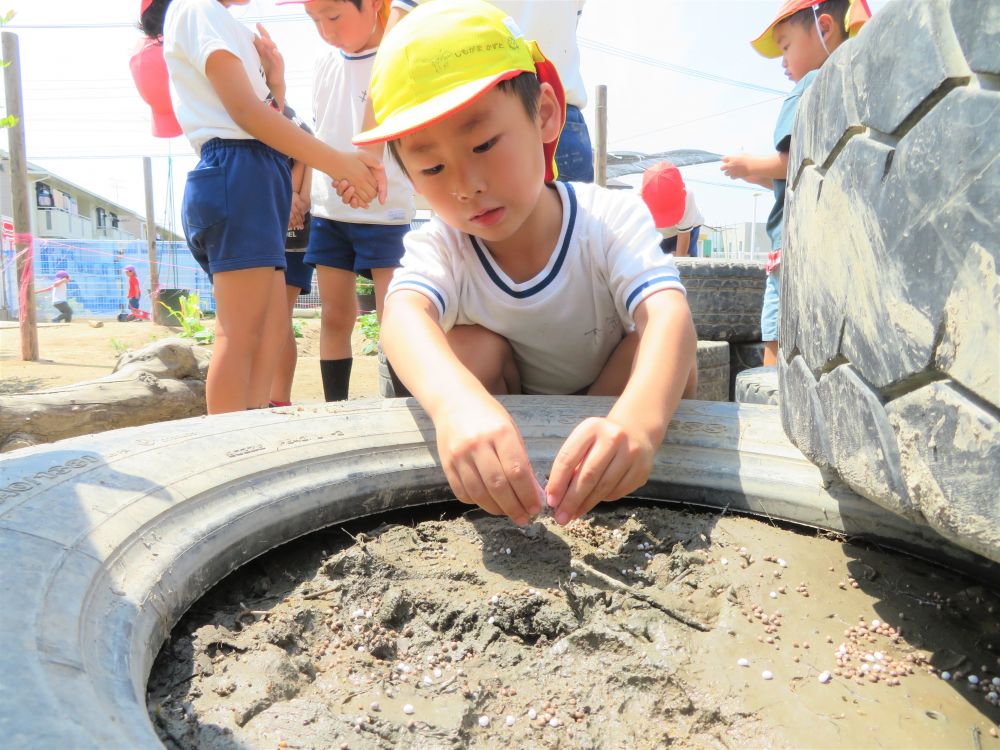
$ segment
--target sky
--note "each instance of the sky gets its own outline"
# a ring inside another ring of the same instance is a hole
[[[779,61],[759,57],[748,43],[768,25],[780,3],[775,0],[587,0],[578,28],[583,78],[592,97],[583,113],[594,136],[593,90],[602,83],[608,87],[608,149],[651,152],[694,147],[722,154],[744,152],[767,154],[773,150],[771,136],[783,94],[791,88]],[[180,232],[179,211],[186,174],[197,161],[185,138],[158,139],[151,136],[149,110],[136,93],[127,63],[141,36],[137,28],[139,0],[0,0],[0,13],[15,11],[7,30],[17,33],[20,48],[28,161],[133,210],[144,212],[142,156],[152,156],[156,222]],[[274,0],[254,0],[230,11],[251,28],[258,20],[266,26],[285,57],[288,102],[300,112],[310,116],[312,67],[324,45],[300,5],[276,6]],[[716,164],[685,168],[683,174],[709,225],[720,226],[767,217],[772,201],[770,193],[724,177]],[[872,0],[870,4],[875,13],[889,0]]]

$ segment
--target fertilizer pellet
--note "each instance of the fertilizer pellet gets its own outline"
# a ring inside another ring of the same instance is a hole
[[[824,671],[818,677],[819,682],[823,684],[830,682],[831,678],[830,672]]]
[[[749,667],[750,663],[748,659],[744,658],[739,658],[737,662],[738,666],[743,667]]]
[[[479,726],[484,728],[489,726],[490,722],[490,718],[485,715],[479,716],[478,722]]]
[[[506,725],[509,727],[513,726],[515,723],[515,717],[512,715],[507,715],[505,721]]]
[[[528,719],[534,721],[537,717],[537,711],[533,708],[528,708],[527,715]]]
[[[415,707],[411,704],[405,704],[403,707],[403,712],[408,715],[411,715],[415,713]]]
[[[772,672],[769,670],[764,670],[761,675],[764,680],[772,680],[774,676]]]

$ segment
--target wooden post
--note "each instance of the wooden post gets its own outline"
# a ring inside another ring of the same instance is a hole
[[[39,357],[36,308],[33,275],[33,250],[27,168],[18,37],[14,32],[2,31],[2,50],[7,66],[4,70],[7,114],[15,117],[17,121],[7,130],[10,156],[12,208],[15,235],[14,246],[19,306],[19,317],[22,361],[36,361]]]
[[[594,156],[594,162],[595,184],[604,187],[607,183],[607,85],[597,85],[596,90],[596,103],[595,107],[596,127],[596,146]]]
[[[150,275],[150,295],[152,310],[151,310],[153,322],[157,324],[164,324],[163,316],[166,312],[159,303],[158,299],[160,290],[157,254],[157,244],[153,194],[151,157],[143,157],[147,243]]]

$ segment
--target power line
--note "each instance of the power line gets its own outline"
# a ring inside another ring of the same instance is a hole
[[[639,63],[668,70],[712,82],[760,92],[787,96],[787,91],[772,88],[734,79],[679,65],[636,53],[583,37],[578,37],[578,42],[580,46]]]
[[[662,127],[620,138],[615,139],[614,142],[616,144],[666,130],[673,129],[705,120],[711,119],[742,110],[777,101],[784,97],[770,97],[767,99],[761,100],[753,103],[711,114],[685,121],[668,125]]]

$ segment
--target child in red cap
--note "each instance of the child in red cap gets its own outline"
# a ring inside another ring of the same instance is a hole
[[[129,265],[123,269],[128,279],[128,290],[127,294],[128,304],[130,311],[135,311],[139,309],[141,294],[140,284],[137,276],[135,266]]]
[[[768,58],[781,57],[786,74],[796,85],[782,106],[774,136],[775,153],[767,156],[753,156],[745,154],[723,157],[721,170],[730,177],[744,180],[773,189],[776,201],[765,225],[772,244],[766,267],[768,274],[761,319],[761,333],[765,346],[764,365],[773,365],[777,363],[780,289],[780,255],[782,244],[783,210],[790,144],[796,109],[800,98],[831,53],[856,32],[871,15],[865,0],[786,0],[775,19],[760,36],[751,43],[756,51]]]
[[[657,229],[663,238],[660,248],[666,253],[673,254],[677,257],[693,257],[697,255],[697,240],[704,218],[698,208],[692,193],[688,191],[678,168],[672,162],[664,161],[656,164],[644,172],[640,194],[650,211]]]

